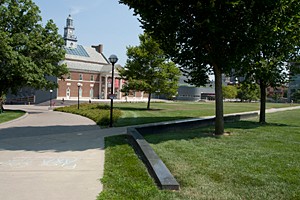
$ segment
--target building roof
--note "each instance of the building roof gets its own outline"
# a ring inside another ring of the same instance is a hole
[[[89,57],[89,55],[82,45],[77,45],[77,48],[70,48],[66,47],[65,49],[67,54],[77,56],[85,57]]]
[[[85,47],[81,45],[77,45],[77,47],[75,48],[71,48],[65,47],[66,53],[65,60],[61,62],[68,65],[67,66],[68,68],[73,70],[80,71],[98,72],[106,73],[111,72],[111,65],[104,55],[101,53],[97,52],[95,48],[89,47]]]
[[[75,48],[69,48],[67,47],[65,48],[66,52],[66,60],[75,60],[79,62],[82,61],[82,62],[95,63],[105,65],[109,64],[108,60],[107,60],[103,54],[96,51],[95,48],[89,47],[85,47],[81,45],[77,45],[77,47]]]

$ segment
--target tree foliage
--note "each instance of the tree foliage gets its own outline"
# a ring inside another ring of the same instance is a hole
[[[260,89],[258,84],[244,83],[243,83],[238,86],[237,97],[238,98],[242,101],[240,102],[247,101],[252,102],[250,101],[255,101],[259,100],[260,96]]]
[[[222,87],[223,97],[229,99],[233,99],[237,97],[237,89],[236,87],[231,85],[226,85],[228,86],[224,86]]]
[[[276,1],[265,1],[259,9],[267,11],[268,12],[262,12],[262,15],[252,17],[257,18],[257,23],[252,25],[251,31],[252,37],[256,39],[253,50],[249,52],[246,52],[244,57],[238,65],[237,69],[240,69],[240,74],[245,75],[247,82],[256,82],[260,87],[260,96],[261,100],[260,113],[260,122],[265,124],[266,92],[266,88],[270,86],[273,87],[280,86],[288,81],[289,76],[288,71],[295,71],[294,66],[286,63],[294,62],[299,60],[299,52],[298,48],[300,45],[299,35],[300,37],[300,28],[299,24],[300,14],[300,1],[296,0],[278,0]]]
[[[297,90],[297,91],[292,94],[291,99],[295,102],[300,103],[300,89]]]
[[[299,48],[300,42],[299,38],[300,32],[299,20],[300,16],[300,2],[296,0],[279,0],[275,1],[267,1],[262,4],[261,10],[265,10],[267,11],[257,18],[257,23],[252,25],[252,37],[255,38],[256,42],[252,51],[246,52],[238,67],[242,67],[240,71],[245,74],[248,81],[251,80],[257,81],[258,83],[263,82],[268,86],[276,87],[282,83],[285,83],[287,79],[287,69],[293,70],[298,68],[293,67],[296,65],[287,65],[287,63],[294,63],[295,61],[299,61]]]
[[[270,26],[272,20],[280,27],[286,26],[285,20],[291,20],[292,25],[288,26],[288,31],[298,27],[293,23],[298,20],[297,7],[299,12],[298,0],[234,0],[220,0],[206,1],[192,0],[188,1],[184,0],[151,0],[147,1],[133,0],[120,0],[121,3],[125,4],[134,9],[135,14],[139,15],[142,26],[149,33],[160,43],[161,47],[172,59],[176,63],[180,65],[189,76],[190,82],[198,86],[206,83],[208,79],[207,73],[213,71],[215,76],[216,112],[215,134],[222,134],[224,130],[223,111],[222,82],[222,73],[229,73],[232,67],[241,68],[240,63],[250,55],[260,53],[259,48],[263,43],[266,47],[270,46],[269,52],[275,51],[274,41],[277,34],[267,34],[264,38],[263,35],[270,32],[275,31],[279,34],[281,29],[276,30],[274,26]],[[264,23],[270,18],[270,23],[266,24]],[[285,47],[279,50],[286,51]],[[276,59],[282,60],[281,56]],[[293,39],[290,43],[294,43]]]
[[[2,0],[0,4],[0,94],[4,94],[10,91],[15,92],[19,89],[25,86],[29,86],[38,89],[47,89],[57,87],[57,84],[48,80],[47,77],[51,76],[60,77],[68,72],[65,65],[58,65],[59,62],[64,59],[65,54],[64,47],[64,41],[58,33],[58,29],[52,20],[49,20],[45,26],[41,25],[41,20],[39,8],[30,0]]]
[[[180,65],[189,78],[189,82],[197,86],[203,85],[208,82],[208,73],[213,71],[215,78],[216,112],[215,134],[222,135],[224,131],[223,108],[222,83],[222,74],[230,71],[232,64],[241,58],[241,52],[250,48],[251,43],[245,35],[248,25],[244,18],[249,12],[249,5],[243,1],[204,1],[194,0],[190,1],[180,0],[176,1],[166,0],[138,1],[140,0],[120,0],[120,2],[125,4],[134,9],[135,14],[139,15],[142,27],[154,37],[160,44],[162,48],[172,59],[176,63]],[[249,44],[247,48],[245,44]]]
[[[177,93],[179,76],[180,76],[180,71],[173,62],[170,62],[166,57],[164,53],[160,48],[158,43],[154,41],[152,37],[147,34],[139,35],[140,45],[132,47],[127,47],[127,54],[128,58],[124,68],[119,70],[120,76],[128,82],[124,85],[124,89],[128,91],[129,90],[144,91],[149,95],[147,108],[150,109],[151,94],[155,93],[158,94],[164,94],[168,97],[175,95]]]

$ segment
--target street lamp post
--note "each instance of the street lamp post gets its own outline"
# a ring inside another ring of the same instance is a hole
[[[50,103],[50,110],[52,107],[52,94],[53,90],[52,89],[48,92],[50,92],[50,100],[49,105]]]
[[[110,97],[111,101],[110,112],[110,123],[109,127],[112,127],[113,115],[113,107],[114,91],[114,67],[115,63],[119,60],[118,59],[116,55],[111,55],[109,58],[109,60],[112,65],[112,76],[111,89],[111,93]]]
[[[79,110],[80,97],[80,87],[83,85],[81,83],[77,83],[78,89],[78,108]]]

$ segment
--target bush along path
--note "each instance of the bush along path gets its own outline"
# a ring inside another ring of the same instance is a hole
[[[99,126],[103,127],[107,127],[109,125],[110,119],[110,106],[106,104],[80,104],[79,110],[77,106],[77,105],[66,106],[66,107],[55,108],[55,111],[68,112],[68,113],[77,114],[91,119],[96,122]],[[122,112],[118,109],[113,109],[113,123],[117,121],[121,116]]]

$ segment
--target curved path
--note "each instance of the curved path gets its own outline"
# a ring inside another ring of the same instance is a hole
[[[5,106],[6,109],[17,109],[24,110],[28,112],[26,116],[8,123],[0,124],[0,199],[7,200],[64,200],[68,199],[77,200],[94,200],[101,191],[102,187],[100,180],[103,175],[104,159],[104,137],[109,135],[122,134],[126,132],[126,128],[100,129],[92,120],[76,115],[65,113],[49,111],[47,106]]]

